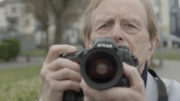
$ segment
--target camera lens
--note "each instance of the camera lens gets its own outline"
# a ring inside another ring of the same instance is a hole
[[[100,51],[102,52],[96,52],[92,54],[91,55],[88,59],[87,61],[86,68],[86,73],[91,80],[97,83],[105,83],[111,81],[114,77],[116,73],[117,69],[117,65],[114,61],[116,60],[112,60],[115,58],[111,57],[113,56],[105,52]]]
[[[85,54],[82,58],[80,63],[81,69],[81,73],[84,79],[87,83],[87,84],[93,88],[98,89],[106,89],[117,85],[119,81],[122,77],[123,72],[122,63],[121,59],[117,56],[116,51],[113,50],[108,48],[95,48],[89,51],[85,52]]]

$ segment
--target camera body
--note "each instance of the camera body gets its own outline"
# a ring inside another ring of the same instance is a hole
[[[106,89],[117,86],[124,87],[128,87],[130,86],[128,80],[123,74],[123,66],[122,62],[124,62],[135,67],[136,68],[138,68],[138,60],[135,55],[133,55],[130,51],[128,47],[124,46],[120,46],[118,47],[113,39],[108,37],[102,37],[104,38],[99,38],[94,41],[93,43],[93,47],[89,49],[79,48],[77,52],[76,53],[66,54],[65,54],[61,57],[67,58],[75,62],[80,64],[80,68],[81,74],[86,83],[91,87],[100,90]],[[65,90],[63,97],[63,101],[83,101],[83,92],[77,92],[70,90],[66,91]]]

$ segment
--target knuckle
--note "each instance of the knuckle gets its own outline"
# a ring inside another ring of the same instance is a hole
[[[61,69],[65,68],[66,64],[66,62],[61,58],[57,58],[59,59],[55,61],[51,64],[51,67],[48,67],[55,71]]]
[[[40,75],[44,77],[46,74],[47,76],[47,70],[43,68],[40,70]]]
[[[56,66],[64,66],[65,62],[66,63],[62,58],[58,58],[56,62],[53,64]]]
[[[47,69],[42,68],[40,71],[41,79],[42,77],[43,81],[45,81],[49,82],[49,80],[51,80],[50,76],[51,76],[50,70],[49,72]]]
[[[73,62],[72,62],[69,60],[65,58],[58,58],[56,62],[53,64],[56,66],[66,67],[69,66],[67,67],[71,66]]]
[[[52,63],[51,69],[55,70],[55,71],[62,68],[63,66],[62,67],[62,62],[58,61],[56,61]]]
[[[80,68],[80,64],[76,63],[74,63],[74,67],[77,67],[78,70]]]
[[[55,52],[56,50],[57,45],[52,45],[49,49],[50,52]]]
[[[67,80],[67,84],[64,86],[67,88],[72,87],[74,83],[70,80]]]
[[[67,68],[63,68],[62,70],[62,74],[65,75],[69,76],[70,74],[71,76],[71,71]]]

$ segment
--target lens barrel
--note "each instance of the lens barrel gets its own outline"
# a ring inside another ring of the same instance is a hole
[[[81,73],[84,79],[87,83],[87,84],[93,88],[101,90],[101,89],[105,89],[110,88],[117,85],[119,81],[122,77],[123,71],[121,59],[117,56],[117,52],[111,49],[105,48],[92,48],[94,49],[90,50],[83,56],[80,64],[81,68]]]

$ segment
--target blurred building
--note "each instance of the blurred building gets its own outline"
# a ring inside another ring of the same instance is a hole
[[[171,34],[175,35],[179,37],[180,37],[180,4],[179,6],[180,2],[179,4],[180,1],[178,0],[170,0],[170,21],[171,25],[170,23],[171,27],[170,25],[171,30]]]
[[[14,34],[18,34],[19,30],[18,31],[19,23],[20,18],[19,20],[19,18],[21,14],[21,11],[19,10],[22,10],[21,6],[22,6],[20,2],[19,1],[11,0],[5,0],[4,3],[5,5],[4,6],[6,19],[8,23],[7,28],[7,33],[12,35]]]
[[[70,2],[68,9],[67,8],[66,13],[63,19],[64,22],[65,20],[64,26],[63,41],[62,39],[63,43],[69,44],[78,45],[82,46],[83,44],[82,37],[83,39],[83,30],[82,32],[83,24],[83,20],[82,22],[83,16],[82,16],[84,12],[84,11],[89,3],[90,0],[72,0],[72,2]]]
[[[34,36],[33,34],[35,30],[36,22],[34,18],[32,13],[26,11],[26,6],[24,2],[24,0],[4,0],[0,2],[0,22],[1,20],[0,27],[0,34],[5,34],[0,36],[2,36],[1,38],[2,40],[2,37],[15,37],[19,38],[19,39],[21,43],[21,50],[27,50],[34,49],[35,47]]]
[[[171,47],[172,45],[171,46],[171,42],[170,40],[166,40],[166,39],[170,34],[170,19],[169,21],[170,17],[170,12],[169,14],[170,8],[169,1],[172,1],[170,0],[152,0],[154,10],[156,14],[158,21],[158,29],[161,41],[162,42],[167,41],[166,43],[168,44],[165,46]]]
[[[7,26],[7,22],[5,14],[4,3],[3,2],[1,3],[0,1],[0,34],[5,34],[5,33],[7,29],[6,30]]]
[[[158,24],[159,29],[159,33],[161,40],[165,46],[169,47],[170,49],[175,44],[179,44],[180,47],[180,39],[177,37],[180,37],[180,0],[152,0],[153,2],[154,9],[156,13],[156,17],[157,15],[159,26]]]
[[[154,10],[156,14],[158,21],[158,25],[160,30],[161,29],[163,34],[165,35],[169,35],[170,33],[170,23],[169,18],[170,20],[169,9],[169,0],[152,0],[153,2]]]

